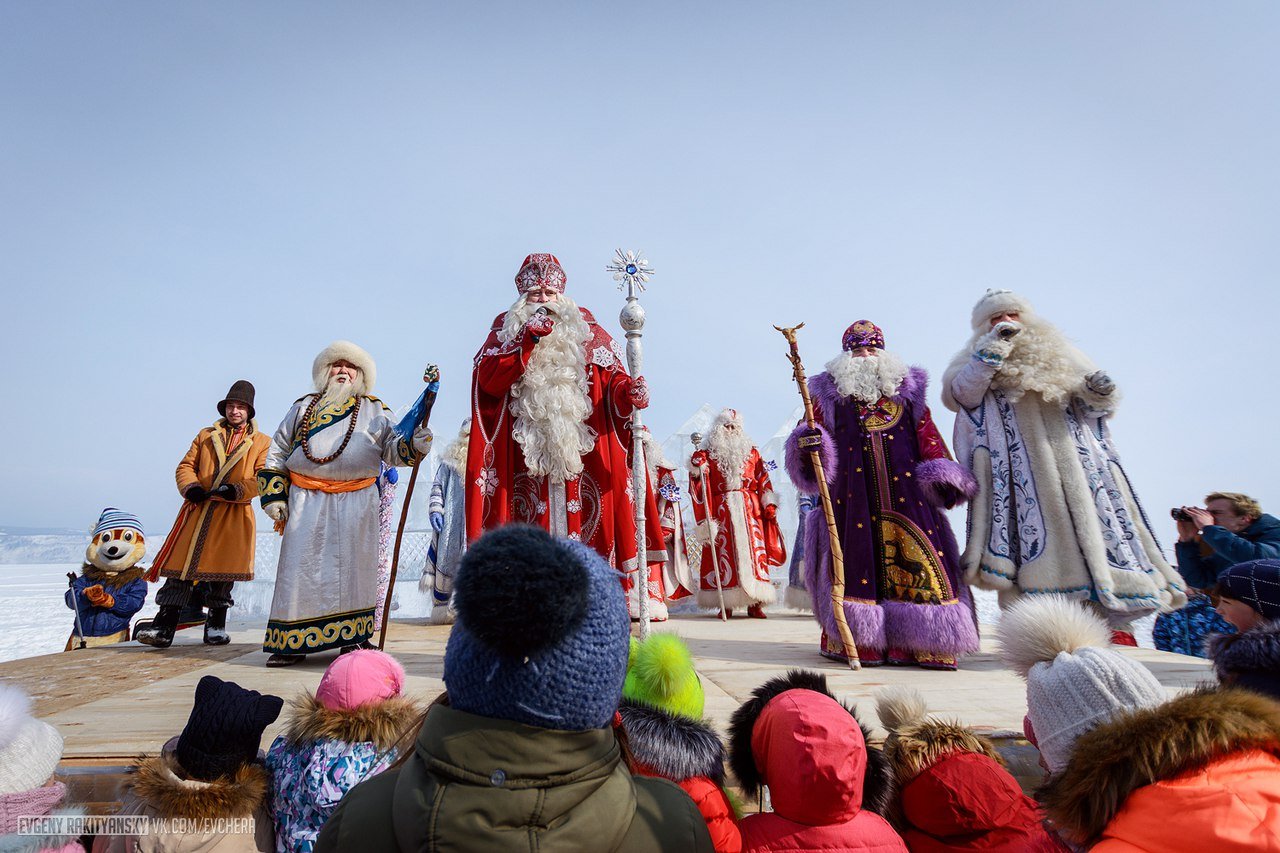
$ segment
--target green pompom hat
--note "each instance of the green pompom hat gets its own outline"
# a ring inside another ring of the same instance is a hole
[[[644,643],[632,638],[623,694],[625,699],[648,704],[672,714],[700,721],[704,716],[705,696],[700,680],[695,670],[692,654],[682,639],[673,634],[654,633]]]

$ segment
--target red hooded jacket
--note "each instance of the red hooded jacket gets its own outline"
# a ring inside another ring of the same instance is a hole
[[[986,853],[1065,853],[1066,847],[1043,827],[1038,805],[1024,794],[1012,776],[990,757],[978,753],[956,752],[944,757],[923,771],[902,788],[900,796],[905,828],[902,835],[911,853],[959,853],[963,851],[982,851]]]
[[[881,853],[905,853],[907,849],[902,840],[883,817],[863,807],[864,780],[869,756],[862,731],[852,714],[825,692],[801,688],[783,691],[766,702],[749,730],[751,758],[760,781],[769,786],[774,812],[749,815],[740,823],[744,851],[877,851]],[[740,767],[741,757],[734,756],[735,771]],[[735,715],[735,726],[743,722]]]

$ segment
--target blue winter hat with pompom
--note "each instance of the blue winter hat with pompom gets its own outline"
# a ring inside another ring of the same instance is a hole
[[[444,678],[452,707],[465,712],[551,729],[575,731],[606,727],[612,721],[620,700],[629,651],[629,616],[617,574],[593,551],[577,542],[556,539],[537,527],[510,524],[482,536],[466,552],[457,575],[454,597],[457,616],[445,653]]]

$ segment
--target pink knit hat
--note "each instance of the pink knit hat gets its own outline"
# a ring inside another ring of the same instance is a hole
[[[328,710],[349,710],[365,705],[377,703],[401,694],[405,677],[402,665],[389,654],[376,650],[356,650],[340,656],[327,668],[316,691],[316,699]]]

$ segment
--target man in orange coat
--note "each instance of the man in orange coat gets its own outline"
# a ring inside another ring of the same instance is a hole
[[[254,386],[246,380],[237,380],[217,407],[221,418],[214,424],[201,430],[175,471],[177,487],[184,500],[174,525],[151,569],[167,580],[156,596],[160,609],[151,626],[138,631],[137,641],[163,649],[172,643],[181,610],[191,603],[198,584],[209,612],[204,631],[205,644],[222,645],[230,642],[225,627],[227,609],[235,603],[230,594],[235,581],[252,580],[256,531],[252,501],[257,495],[256,477],[266,460],[271,438],[257,431],[254,421]]]

